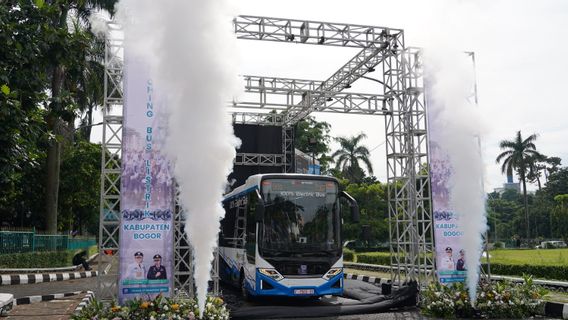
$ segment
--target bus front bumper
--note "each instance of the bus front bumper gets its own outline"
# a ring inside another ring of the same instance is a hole
[[[329,280],[326,280],[322,278],[284,278],[283,280],[277,281],[261,273],[257,269],[256,276],[256,287],[255,294],[259,296],[276,296],[299,297],[317,297],[325,295],[343,295],[343,271]]]

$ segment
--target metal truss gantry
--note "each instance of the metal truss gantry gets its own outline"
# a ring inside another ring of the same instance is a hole
[[[245,92],[258,94],[258,101],[233,102],[234,118],[246,123],[269,124],[271,120],[286,127],[293,125],[313,112],[327,112],[347,114],[383,115],[385,119],[388,191],[389,230],[391,245],[392,280],[402,283],[409,281],[425,282],[435,276],[434,269],[435,254],[433,238],[428,161],[428,145],[421,50],[405,47],[403,30],[381,27],[239,15],[234,21],[236,37],[240,39],[272,41],[318,45],[362,48],[360,52],[324,81],[254,76],[244,76]],[[368,94],[341,92],[365,74],[377,70],[382,71],[382,93]],[[262,116],[273,110],[281,113],[271,118]],[[241,114],[242,110],[256,108],[259,113],[249,112]],[[279,96],[273,100],[270,96]]]
[[[324,81],[252,76],[245,76],[245,92],[257,94],[258,101],[234,102],[229,108],[235,123],[282,126],[283,153],[275,155],[251,154],[237,154],[236,165],[281,165],[283,172],[290,172],[294,155],[293,142],[294,124],[303,119],[313,112],[328,112],[346,114],[385,115],[389,211],[391,248],[392,278],[396,281],[424,281],[434,276],[434,253],[429,180],[426,119],[420,49],[405,48],[403,30],[390,28],[286,19],[246,16],[240,16],[234,19],[236,38],[245,39],[361,48],[360,52]],[[99,263],[117,266],[120,186],[120,157],[122,121],[122,61],[116,57],[121,57],[122,41],[108,41],[105,65],[105,101],[101,185],[101,207],[99,245],[101,252],[114,249],[115,255],[100,255]],[[183,235],[183,215],[177,206],[175,235],[176,286],[190,294],[194,291],[190,274],[192,269],[189,257],[191,249]],[[383,92],[374,94],[341,92],[362,76],[377,69],[382,72]],[[102,298],[116,297],[118,270],[108,274],[108,282],[99,277],[98,286]],[[214,263],[213,279],[218,280],[218,259]],[[216,280],[213,289],[219,290]]]

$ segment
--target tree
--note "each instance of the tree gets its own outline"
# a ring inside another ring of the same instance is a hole
[[[345,213],[350,211],[345,208],[343,216],[343,221],[342,234],[343,240],[353,240],[360,239],[363,225],[369,225],[371,228],[371,236],[372,240],[383,242],[388,241],[388,215],[387,186],[379,182],[371,183],[351,183],[347,180],[341,180],[341,185],[344,190],[357,200],[360,211],[360,222],[356,223],[351,221],[351,216]]]
[[[99,37],[81,27],[81,22],[77,19],[74,23],[75,34],[82,34],[90,45],[82,52],[84,56],[68,71],[72,75],[69,77],[72,81],[66,82],[67,89],[76,96],[77,110],[81,115],[80,127],[79,134],[89,142],[93,123],[93,111],[98,107],[104,105],[104,71],[105,39]],[[73,120],[70,124],[74,124]]]
[[[83,231],[85,225],[90,233],[95,234],[98,229],[98,217],[99,213],[98,206],[100,199],[100,165],[101,145],[91,143],[80,138],[72,147],[66,148],[63,156],[60,195],[59,207],[60,217],[58,224],[69,228],[69,230],[78,230],[81,235]]]
[[[48,129],[54,138],[49,140],[47,152],[46,207],[46,230],[54,234],[57,230],[57,217],[62,143],[66,124],[72,128],[75,117],[77,98],[65,83],[77,83],[76,79],[67,78],[74,74],[67,72],[81,64],[86,56],[85,51],[89,46],[89,37],[85,36],[88,32],[69,32],[68,19],[70,10],[74,12],[84,26],[88,26],[88,18],[92,10],[104,9],[112,14],[117,0],[69,0],[67,1],[58,1],[52,4],[45,4],[41,1],[37,1],[46,11],[52,13],[51,25],[56,30],[47,52],[50,61],[48,68],[50,76],[50,88],[51,96],[47,108],[46,121]]]
[[[561,162],[561,158],[557,157],[545,157],[547,158],[543,161],[546,163],[545,167],[545,175],[546,181],[548,181],[548,177],[552,174],[557,172],[560,168]]]
[[[538,190],[542,189],[541,181],[542,173],[546,169],[546,165],[545,161],[547,157],[543,155],[539,154],[540,155],[533,155],[529,156],[527,160],[528,164],[527,180],[532,183],[536,182],[538,186]]]
[[[0,114],[0,147],[3,152],[0,156],[0,215],[14,217],[33,208],[37,212],[45,212],[45,228],[51,232],[56,232],[62,145],[74,136],[74,122],[78,112],[99,103],[102,95],[102,46],[88,29],[88,17],[92,9],[106,9],[111,13],[117,0],[71,1],[42,1],[7,0],[0,7],[0,43],[0,103],[2,107]],[[44,188],[29,189],[26,184],[30,180],[36,181],[39,168],[44,169]],[[45,199],[43,208],[35,208],[37,199]],[[44,221],[36,218],[33,222]],[[32,195],[27,200],[24,195]]]
[[[555,196],[563,194],[568,194],[568,167],[559,168],[558,171],[550,175],[547,184],[543,190],[549,198],[553,199]]]
[[[349,138],[341,137],[335,139],[339,142],[341,148],[333,153],[332,156],[336,163],[336,169],[340,170],[344,176],[352,182],[361,182],[365,175],[359,163],[360,161],[364,163],[369,174],[372,175],[373,171],[370,161],[370,152],[365,146],[359,145],[362,139],[367,138],[363,132],[357,135]]]
[[[502,173],[509,175],[512,175],[514,170],[516,172],[523,186],[523,191],[526,225],[526,234],[527,240],[530,239],[530,227],[526,187],[527,175],[534,159],[542,156],[536,149],[534,142],[538,136],[535,134],[530,135],[527,139],[522,139],[521,131],[518,131],[514,140],[502,140],[499,145],[503,152],[497,156],[496,160],[497,164],[503,161],[501,168]]]
[[[327,154],[330,150],[329,146],[330,138],[329,133],[331,126],[329,123],[316,121],[313,117],[308,117],[301,120],[296,124],[295,133],[295,147],[305,153],[313,156],[318,159],[323,172],[326,172],[329,163],[331,159]]]
[[[568,235],[568,222],[567,224],[568,216],[568,194],[559,194],[554,197],[554,200],[557,204],[553,211],[555,223],[553,225],[551,220],[551,225],[555,226],[553,229],[552,237],[556,236],[560,236],[566,239]]]
[[[46,70],[48,63],[45,53],[50,41],[49,35],[54,32],[49,23],[51,17],[43,12],[30,1],[4,1],[0,7],[0,84],[0,220],[5,224],[23,210],[24,191],[22,187],[30,183],[27,179],[29,173],[41,167],[41,162],[44,152],[40,144],[46,136],[43,105],[47,97],[48,77]]]
[[[493,239],[497,240],[498,239],[502,240],[507,239],[518,233],[522,230],[522,205],[517,192],[509,189],[502,194],[497,193],[493,193],[488,196],[487,204],[489,219],[488,223],[493,227],[488,231],[493,234]],[[521,225],[518,224],[520,220]]]

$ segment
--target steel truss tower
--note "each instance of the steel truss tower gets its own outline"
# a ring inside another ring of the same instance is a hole
[[[99,254],[98,258],[99,272],[97,279],[97,296],[103,299],[116,299],[118,291],[119,240],[120,212],[120,182],[121,168],[120,163],[122,143],[122,118],[123,96],[122,84],[123,68],[123,39],[120,26],[109,22],[105,50],[104,97],[101,168],[101,183],[99,230]],[[109,270],[104,275],[103,270]]]

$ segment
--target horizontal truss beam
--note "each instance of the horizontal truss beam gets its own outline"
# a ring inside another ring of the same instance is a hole
[[[235,124],[252,124],[268,126],[283,126],[284,122],[283,123],[284,118],[282,114],[268,113],[244,112],[232,112],[232,122]]]
[[[355,24],[333,23],[316,21],[275,18],[242,15],[235,18],[234,23],[235,32],[238,39],[260,40],[332,46],[364,48],[375,46],[380,46],[385,44],[385,35],[392,34],[402,33],[402,30],[383,27],[359,25]]]
[[[275,110],[287,113],[298,105],[304,105],[309,101],[317,99],[322,101],[320,105],[314,106],[312,111],[317,112],[324,112],[381,115],[387,112],[384,95],[360,93],[348,93],[328,91],[318,91],[317,88],[321,87],[322,81],[313,80],[255,76],[244,76],[245,86],[245,92],[252,93],[258,93],[259,101],[247,101],[233,102],[233,108]],[[252,117],[247,118],[243,115],[234,115],[232,120],[241,120],[242,123],[271,124],[277,120],[279,126],[284,119],[285,115],[280,115],[270,114],[275,119],[270,119],[266,118],[269,114],[251,114],[259,117],[261,120]],[[286,102],[282,99],[276,101],[269,101],[269,96],[286,96]]]
[[[268,154],[246,153],[237,153],[234,161],[234,165],[249,166],[283,166],[285,158],[283,154]]]

